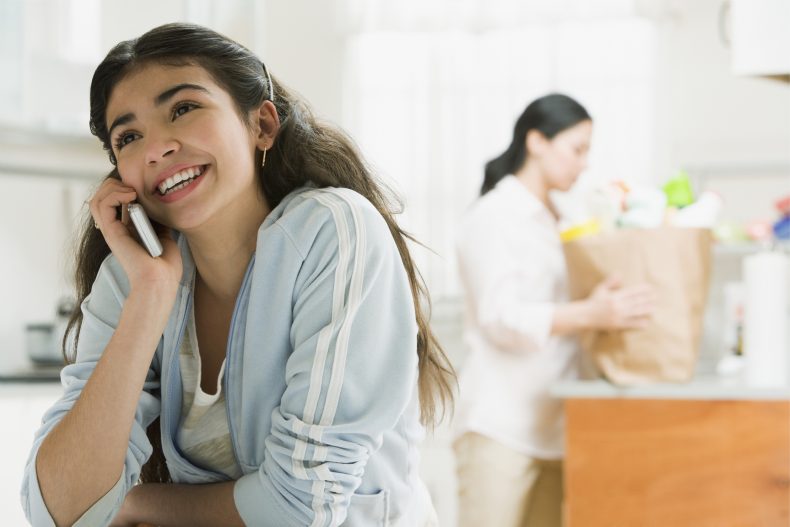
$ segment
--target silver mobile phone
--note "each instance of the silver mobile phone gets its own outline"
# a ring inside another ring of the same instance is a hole
[[[127,208],[130,217],[144,246],[152,257],[157,257],[161,255],[163,251],[161,244],[153,228],[147,215],[141,205],[137,203],[130,203]]]

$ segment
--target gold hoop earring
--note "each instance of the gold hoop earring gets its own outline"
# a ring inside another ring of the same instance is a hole
[[[262,155],[261,168],[262,168],[265,166],[266,156],[267,149],[264,148],[263,151]]]

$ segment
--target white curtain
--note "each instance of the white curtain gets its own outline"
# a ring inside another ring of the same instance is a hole
[[[483,1],[411,0],[403,2],[348,2],[348,24],[355,32],[348,37],[343,122],[370,161],[406,201],[400,222],[435,252],[416,249],[417,260],[435,299],[454,298],[459,294],[453,247],[458,220],[477,195],[485,162],[499,154],[509,142],[515,120],[530,100],[554,90],[571,95],[587,107],[595,121],[589,172],[582,177],[580,189],[600,180],[621,179],[634,182],[651,181],[655,61],[655,24],[632,10],[629,2],[599,2],[597,11],[585,2],[493,2],[490,12]],[[566,198],[560,205],[569,208],[573,201]]]

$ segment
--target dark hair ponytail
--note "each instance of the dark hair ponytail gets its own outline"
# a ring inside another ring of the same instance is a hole
[[[592,119],[584,107],[572,98],[562,94],[550,94],[537,99],[528,105],[516,122],[511,142],[507,149],[499,156],[486,163],[484,173],[484,180],[480,192],[482,196],[495,187],[498,182],[508,174],[513,174],[519,170],[525,162],[528,154],[526,147],[526,136],[530,130],[539,130],[547,139],[551,139],[564,130],[586,120]]]

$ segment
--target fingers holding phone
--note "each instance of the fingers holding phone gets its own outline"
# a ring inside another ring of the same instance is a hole
[[[90,210],[96,226],[101,232],[110,249],[122,264],[132,282],[136,282],[138,278],[144,282],[151,283],[165,281],[178,283],[182,271],[179,251],[174,240],[170,237],[169,233],[159,236],[139,203],[134,203],[138,196],[135,190],[114,177],[107,177],[90,200]]]
[[[105,238],[114,231],[120,233],[121,222],[118,217],[118,208],[134,201],[137,197],[136,191],[132,188],[113,178],[107,178],[102,183],[89,202],[90,211],[93,218],[95,227],[101,230],[105,234]]]

